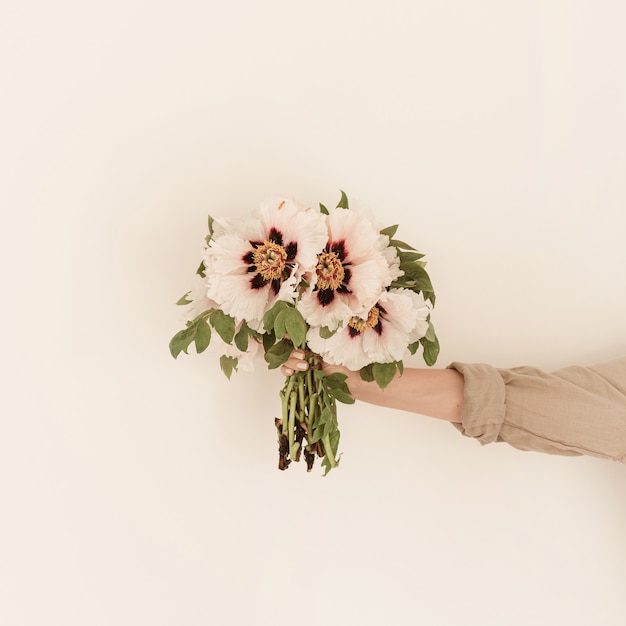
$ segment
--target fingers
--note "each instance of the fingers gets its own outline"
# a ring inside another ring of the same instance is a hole
[[[289,358],[281,368],[281,372],[286,376],[290,376],[296,372],[294,371],[306,371],[309,366],[306,360],[304,360],[304,353],[300,350],[294,350],[291,354]]]

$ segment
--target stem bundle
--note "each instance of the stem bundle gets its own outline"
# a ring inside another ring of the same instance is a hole
[[[318,356],[309,352],[306,357],[310,368],[305,372],[296,372],[286,380],[283,388],[280,393],[282,410],[282,417],[275,420],[278,436],[279,459],[278,466],[281,470],[287,469],[292,461],[299,461],[303,452],[308,471],[312,470],[316,457],[320,457],[326,474],[340,462],[337,454],[340,435],[338,427],[336,401],[354,402],[345,383],[345,376],[337,373],[328,376],[321,368],[321,361]]]

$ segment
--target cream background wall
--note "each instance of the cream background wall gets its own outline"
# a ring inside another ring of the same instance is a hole
[[[293,466],[286,474],[276,471],[274,426],[281,377],[276,371],[237,375],[228,384],[214,361],[205,357],[170,358],[166,345],[182,321],[174,303],[187,288],[199,259],[207,215],[244,215],[269,194],[293,195],[308,203],[337,201],[340,188],[369,205],[384,223],[400,223],[402,238],[425,250],[439,300],[433,318],[443,345],[439,365],[458,360],[552,368],[625,354],[626,111],[626,10],[619,0],[429,1],[215,1],[3,2],[0,18],[2,270],[3,382],[0,445],[0,624],[12,625],[184,626],[295,623],[307,626],[348,624],[623,625],[626,615],[626,470],[610,462],[526,454],[499,444],[483,448],[442,422],[367,406],[341,407],[343,465],[325,479]]]

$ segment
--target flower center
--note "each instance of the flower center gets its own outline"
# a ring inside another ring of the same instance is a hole
[[[379,323],[379,308],[375,306],[370,309],[366,320],[355,316],[350,319],[348,326],[360,333],[364,332],[366,330],[374,328]]]
[[[256,249],[253,254],[253,263],[256,267],[259,274],[266,280],[276,280],[281,278],[287,261],[287,251],[280,245],[270,241],[266,241]]]
[[[321,290],[326,290],[330,289],[335,290],[341,286],[345,276],[345,271],[341,261],[335,252],[324,252],[319,254],[316,268],[316,272],[318,279],[317,287]]]

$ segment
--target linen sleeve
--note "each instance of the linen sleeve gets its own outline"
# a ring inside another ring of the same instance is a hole
[[[448,367],[459,371],[464,377],[464,399],[461,424],[455,425],[463,435],[475,438],[482,444],[503,441],[518,449],[571,456],[582,454],[626,462],[626,357],[589,367],[572,366],[549,373],[533,367],[499,369],[483,364],[452,363]]]
[[[504,383],[497,369],[487,364],[469,364],[454,362],[447,367],[460,372],[464,378],[464,395],[462,411],[462,424],[453,424],[463,435],[477,439],[483,445],[497,441],[505,416],[506,408]]]

